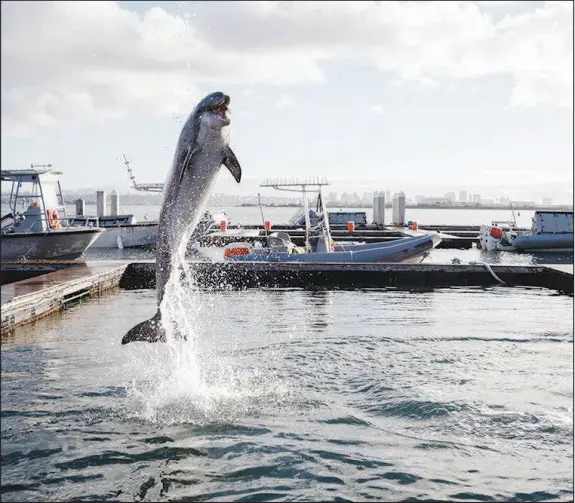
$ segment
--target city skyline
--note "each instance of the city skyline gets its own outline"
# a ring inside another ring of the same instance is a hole
[[[545,197],[562,204],[573,202],[573,4],[569,2],[386,2],[2,2],[2,168],[28,167],[32,163],[49,163],[63,172],[62,182],[64,189],[129,189],[130,184],[121,155],[130,157],[138,182],[164,182],[183,122],[199,98],[216,89],[231,95],[231,144],[243,168],[244,178],[239,186],[223,171],[214,192],[248,195],[264,191],[258,186],[266,176],[327,176],[336,192],[404,191],[409,197],[465,191],[488,199],[535,200]]]

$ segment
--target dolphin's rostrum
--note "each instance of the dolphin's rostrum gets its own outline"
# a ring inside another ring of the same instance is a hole
[[[135,326],[122,338],[122,344],[138,341],[154,342],[165,341],[165,334],[162,328],[160,306],[173,264],[173,258],[183,240],[188,241],[198,223],[211,192],[221,165],[226,166],[239,184],[241,178],[241,168],[235,155],[229,146],[229,129],[230,119],[228,115],[229,97],[221,92],[214,92],[202,99],[195,108],[184,125],[177,144],[172,166],[165,183],[163,201],[159,218],[156,247],[156,283],[158,310],[152,318]]]

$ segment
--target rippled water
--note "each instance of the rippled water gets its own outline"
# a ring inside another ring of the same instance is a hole
[[[196,293],[195,340],[173,345],[119,344],[124,332],[155,312],[155,291],[120,292],[93,299],[2,340],[2,498],[8,500],[168,500],[172,501],[371,500],[562,500],[573,499],[573,299],[544,290],[496,288],[492,289],[449,289],[423,293],[375,290],[353,291],[258,290]]]

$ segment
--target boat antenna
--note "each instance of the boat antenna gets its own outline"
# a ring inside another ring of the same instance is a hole
[[[264,227],[265,235],[268,236],[267,228],[266,228],[263,210],[261,200],[260,193],[258,193],[258,201],[261,215],[262,221],[262,223]]]
[[[510,201],[510,206],[514,222],[515,228],[517,228],[517,224],[515,215],[512,203],[512,201]]]
[[[129,176],[132,182],[132,188],[138,191],[151,192],[156,192],[154,193],[162,192],[164,184],[162,183],[145,183],[137,184],[136,180],[130,165],[130,161],[126,158],[125,154],[122,154]]]
[[[137,183],[130,166],[129,161],[125,155],[126,154],[122,154],[124,160],[124,164],[125,164],[130,178],[133,184],[133,187],[136,188],[138,184]]]

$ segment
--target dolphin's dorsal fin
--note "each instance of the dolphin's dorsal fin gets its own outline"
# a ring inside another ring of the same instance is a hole
[[[231,148],[227,146],[224,151],[224,157],[222,161],[223,165],[228,168],[228,169],[238,184],[241,180],[242,172],[241,167],[237,158]]]

